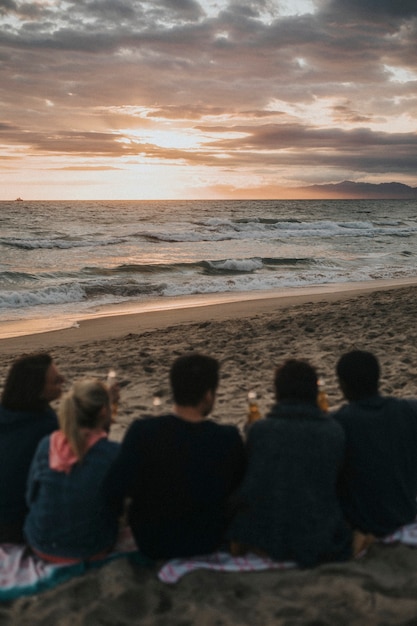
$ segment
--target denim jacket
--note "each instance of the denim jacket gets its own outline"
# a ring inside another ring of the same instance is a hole
[[[110,466],[118,452],[120,444],[103,439],[99,440],[87,453],[81,462],[77,463],[69,473],[52,470],[49,465],[49,456],[50,436],[41,441],[35,454],[30,470],[26,498],[29,509],[24,528],[24,532],[29,545],[40,552],[53,556],[86,559],[112,547],[117,536],[117,518],[107,510],[102,492],[102,484]]]

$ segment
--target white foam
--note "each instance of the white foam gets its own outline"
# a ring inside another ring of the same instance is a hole
[[[85,298],[85,293],[79,284],[74,284],[56,287],[52,286],[43,288],[36,291],[4,291],[0,293],[0,309],[6,309],[25,308],[40,305],[50,305],[74,302],[79,302]]]

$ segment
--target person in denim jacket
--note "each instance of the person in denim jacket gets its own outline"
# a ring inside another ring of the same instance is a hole
[[[107,510],[102,493],[102,484],[110,466],[118,453],[119,443],[108,441],[108,430],[111,418],[110,400],[106,386],[98,381],[84,380],[74,384],[71,390],[63,397],[58,414],[60,429],[40,442],[31,465],[27,489],[27,502],[29,509],[24,528],[26,539],[34,551],[44,559],[54,562],[75,562],[99,558],[112,548],[116,539],[118,527],[118,519]]]

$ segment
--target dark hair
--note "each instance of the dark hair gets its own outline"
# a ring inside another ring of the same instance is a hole
[[[380,370],[379,364],[377,358],[371,353],[366,351],[356,350],[345,354],[339,359],[336,368],[337,375],[341,384],[342,389],[347,399],[357,399],[378,393]]]
[[[317,374],[316,370],[308,363],[304,361],[293,359],[289,359],[276,369],[274,382],[277,401],[287,400],[304,402],[311,404],[317,404],[317,395],[318,391]]]
[[[219,364],[217,360],[211,357],[198,354],[191,354],[182,356],[175,360],[171,368],[170,375],[170,380],[175,403],[181,406],[197,406],[204,396],[206,392],[210,390],[214,392],[218,386],[219,374]]]
[[[52,363],[52,357],[47,353],[38,353],[30,355],[24,355],[13,362],[8,373],[2,395],[1,402],[4,408],[19,411],[32,411],[42,410],[46,407],[47,403],[41,396],[45,385],[46,374],[49,367]]]

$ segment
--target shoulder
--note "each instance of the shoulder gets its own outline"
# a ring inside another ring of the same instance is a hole
[[[107,438],[103,438],[98,441],[95,446],[93,446],[92,450],[96,449],[98,451],[104,452],[106,455],[114,457],[118,454],[120,447],[120,442],[111,441]]]
[[[49,463],[50,436],[49,434],[40,439],[40,440],[36,447],[33,458],[34,462],[42,465],[43,461]]]
[[[335,411],[330,413],[330,417],[334,419],[336,422],[341,423],[355,415],[356,411],[354,404],[346,404],[341,407]]]
[[[51,438],[49,434],[45,436],[39,441],[38,447],[38,451],[41,452],[49,451],[50,441]]]
[[[49,408],[42,412],[39,419],[39,425],[44,429],[46,433],[50,433],[59,428],[58,420],[56,412],[51,408]]]
[[[106,449],[112,451],[118,451],[120,447],[120,443],[115,441],[110,440],[107,438],[101,438],[97,443],[97,445],[99,445],[104,449]]]
[[[152,432],[160,429],[169,424],[174,424],[178,421],[173,415],[169,414],[168,415],[156,416],[158,417],[150,416],[146,416],[139,418],[135,419],[130,425],[127,431],[126,436],[130,435],[130,436],[134,435],[141,434],[146,431]]]
[[[1,405],[0,406],[0,423],[15,424],[24,426],[28,428],[37,429],[40,427],[51,427],[51,429],[56,429],[58,424],[57,416],[55,411],[49,407],[44,410],[38,411],[19,411],[8,409]]]
[[[200,424],[200,430],[208,440],[210,440],[214,443],[228,447],[243,446],[243,440],[239,430],[237,427],[231,424],[219,424],[211,420],[206,420]]]
[[[406,398],[397,401],[401,402],[402,406],[412,411],[417,414],[417,399],[413,398]]]
[[[122,442],[122,448],[125,450],[129,448],[136,448],[142,444],[145,440],[149,441],[149,438],[154,438],[160,436],[161,432],[165,432],[168,427],[175,428],[178,419],[171,415],[165,415],[156,417],[152,416],[146,416],[142,418],[135,419],[128,428]]]
[[[266,417],[256,421],[249,425],[247,432],[248,434],[255,435],[264,433],[268,433],[273,431],[278,430],[284,426],[285,428],[285,423],[281,420],[276,420]]]
[[[211,420],[207,420],[202,423],[206,429],[221,436],[234,438],[232,437],[240,436],[239,430],[236,425],[230,424],[220,424]]]
[[[344,441],[345,439],[345,431],[341,423],[330,414],[326,418],[324,421],[323,426],[324,429],[328,435],[334,438],[337,438]]]

